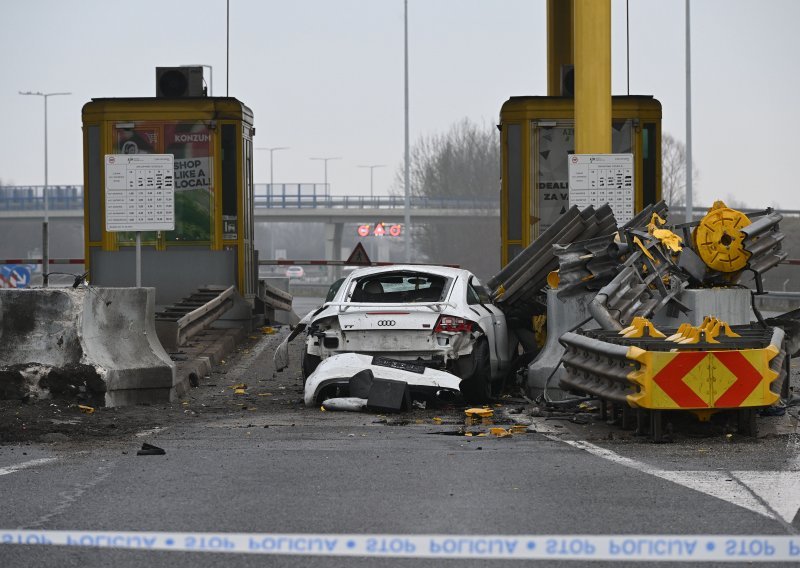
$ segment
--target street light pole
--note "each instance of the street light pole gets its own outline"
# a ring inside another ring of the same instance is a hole
[[[47,289],[49,278],[49,215],[48,192],[48,140],[47,101],[48,97],[53,96],[70,95],[70,92],[57,92],[53,93],[31,92],[32,91],[24,92],[20,91],[19,94],[24,95],[41,96],[44,101],[44,187],[43,191],[44,209],[44,217],[42,229],[42,286]]]
[[[336,160],[343,159],[340,157],[312,157],[311,160],[316,160],[324,162],[324,182],[325,190],[329,192],[328,183],[327,168],[327,164],[329,160]]]
[[[269,190],[272,191],[274,186],[273,177],[273,171],[274,173],[273,164],[273,152],[277,151],[291,149],[288,147],[260,147],[256,150],[262,150],[269,151],[270,155],[270,181]]]
[[[375,168],[387,167],[386,165],[381,164],[377,165],[358,165],[359,168],[370,168],[370,196],[371,200],[374,200],[373,181],[373,173]]]
[[[410,160],[409,137],[409,73],[408,69],[409,65],[408,48],[408,0],[404,0],[404,100],[405,136],[404,183],[404,216],[405,226],[404,230],[405,250],[405,262],[410,264],[411,258],[411,229],[410,206]]]

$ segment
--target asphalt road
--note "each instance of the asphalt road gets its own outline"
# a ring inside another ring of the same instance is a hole
[[[139,435],[99,440],[0,447],[0,529],[64,530],[424,535],[625,535],[648,534],[691,535],[797,535],[800,531],[800,440],[794,415],[759,419],[762,436],[755,440],[713,431],[676,436],[674,444],[651,444],[587,414],[588,423],[575,423],[558,416],[531,416],[532,406],[514,399],[503,399],[494,407],[496,424],[530,423],[530,432],[503,438],[476,435],[488,431],[489,425],[472,426],[473,437],[466,437],[462,409],[418,410],[403,416],[333,413],[302,407],[297,345],[291,370],[273,374],[270,356],[281,336],[264,336],[230,361],[184,400],[185,416],[157,429],[144,429]],[[329,557],[313,555],[276,556],[44,546],[0,545],[0,566],[192,566],[413,566],[521,564],[511,561]],[[144,441],[167,450],[163,456],[136,456],[136,450]],[[247,394],[236,398],[230,386],[247,382]],[[560,561],[559,566],[584,566],[587,561]],[[525,564],[550,566],[551,560]],[[618,565],[618,560],[591,565]]]

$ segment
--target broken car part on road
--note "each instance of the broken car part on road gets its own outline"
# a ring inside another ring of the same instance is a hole
[[[351,393],[351,379],[367,369],[375,379],[399,381],[408,384],[410,399],[440,404],[453,403],[460,399],[460,378],[449,373],[421,365],[374,356],[355,353],[345,353],[332,356],[322,361],[306,380],[304,394],[304,404],[309,407],[322,405],[327,399],[347,397],[369,398],[369,386],[363,383],[359,393]]]

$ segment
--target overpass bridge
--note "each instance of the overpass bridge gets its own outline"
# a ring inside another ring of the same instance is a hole
[[[326,184],[254,184],[254,218],[256,223],[323,223],[325,227],[325,258],[340,261],[344,224],[372,224],[378,222],[397,225],[404,222],[405,205],[404,198],[399,196],[345,196],[331,195]],[[412,222],[427,223],[480,216],[499,218],[499,194],[493,199],[459,199],[411,197],[410,204]],[[5,223],[38,221],[44,218],[44,186],[0,186],[0,218]],[[48,186],[48,215],[51,220],[82,222],[84,211],[84,194],[82,185]]]
[[[396,196],[337,196],[319,190],[325,184],[276,184],[272,187],[268,184],[255,184],[255,221],[260,222],[316,222],[330,224],[363,223],[379,220],[389,223],[401,223],[404,219],[404,198]],[[412,219],[423,220],[427,222],[479,215],[499,218],[499,198],[489,199],[476,199],[411,197],[410,204]],[[7,220],[29,220],[44,218],[44,186],[1,186],[0,191],[0,218]],[[83,186],[79,185],[48,186],[48,209],[50,218],[79,219],[83,218]]]

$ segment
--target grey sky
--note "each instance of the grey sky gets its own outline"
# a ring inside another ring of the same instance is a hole
[[[292,148],[275,154],[275,182],[322,182],[323,165],[309,157],[342,156],[328,164],[334,194],[369,194],[369,171],[357,165],[379,163],[391,166],[375,170],[375,192],[385,193],[403,156],[403,0],[260,0],[231,0],[230,93],[253,108],[257,125],[256,147],[287,146]],[[49,99],[50,182],[56,184],[82,183],[81,106],[94,97],[153,96],[155,67],[194,63],[213,65],[214,95],[225,95],[225,0],[140,0],[134,3],[105,0],[2,0],[0,24],[0,101],[8,116],[0,143],[0,181],[13,184],[43,184],[43,114],[41,98],[19,96],[18,91],[72,91],[72,96]],[[786,208],[800,208],[793,167],[799,111],[794,99],[800,90],[795,58],[800,52],[800,2],[771,0],[692,0],[694,160],[700,171],[699,204],[730,195],[752,206],[778,204]],[[442,131],[465,116],[488,125],[496,123],[501,104],[511,95],[546,95],[545,1],[539,0],[409,0],[411,138]],[[684,140],[684,0],[630,0],[631,94],[653,94],[664,106],[664,131]],[[613,93],[625,94],[625,0],[613,0]],[[268,182],[268,152],[257,152],[255,182]]]

